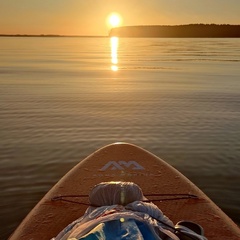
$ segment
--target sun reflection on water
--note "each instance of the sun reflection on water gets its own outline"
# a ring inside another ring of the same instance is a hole
[[[111,64],[112,62],[111,70],[114,71],[118,71],[118,47],[119,41],[118,37],[112,37],[110,38],[111,52]]]

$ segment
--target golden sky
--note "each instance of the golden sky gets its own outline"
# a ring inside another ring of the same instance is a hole
[[[174,25],[194,23],[240,24],[240,0],[147,0],[79,0],[0,0],[0,34],[50,34],[73,35],[107,35],[109,30],[109,26],[106,22],[107,16],[112,12],[118,12],[122,17],[122,25]]]

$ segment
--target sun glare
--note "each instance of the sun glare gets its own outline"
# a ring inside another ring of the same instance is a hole
[[[111,13],[108,17],[108,23],[110,27],[117,27],[121,25],[122,20],[121,16],[117,13]]]

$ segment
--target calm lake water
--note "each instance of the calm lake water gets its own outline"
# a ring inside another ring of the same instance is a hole
[[[1,195],[0,206],[0,239],[6,239],[24,217],[49,189],[69,170],[82,159],[100,147],[113,142],[124,141],[139,145],[170,163],[189,178],[200,188],[235,221],[240,223],[240,74],[240,39],[132,39],[86,38],[13,38],[1,37],[0,42],[0,178]]]

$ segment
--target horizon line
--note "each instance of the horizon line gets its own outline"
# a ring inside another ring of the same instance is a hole
[[[107,35],[70,35],[54,34],[1,34],[0,32],[0,37],[87,37],[85,38],[92,37],[104,37],[102,38],[106,37],[110,37]]]
[[[64,35],[66,34],[29,34],[25,33],[21,34],[20,33],[10,34],[0,33],[0,37],[87,37],[85,38],[90,37],[109,37],[109,35],[84,35],[68,34]],[[110,33],[111,31],[112,30],[118,28],[130,27],[134,27],[151,26],[164,26],[168,27],[177,26],[182,26],[201,25],[206,25],[225,26],[240,26],[240,24],[232,24],[224,23],[220,24],[210,23],[188,23],[190,24],[168,25],[153,24],[149,25],[129,25],[114,27],[109,30]]]

